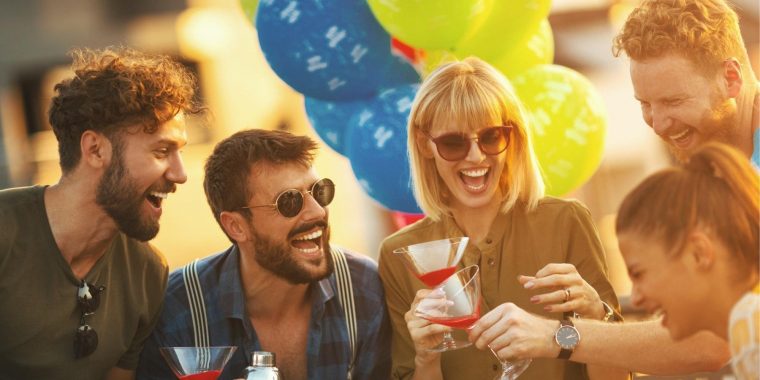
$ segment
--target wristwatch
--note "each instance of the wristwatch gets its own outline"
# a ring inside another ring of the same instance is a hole
[[[580,341],[580,335],[570,319],[564,319],[560,321],[560,325],[555,334],[555,341],[560,347],[560,352],[557,358],[560,359],[569,359],[573,351]]]

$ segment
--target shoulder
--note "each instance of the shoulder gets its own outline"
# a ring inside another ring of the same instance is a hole
[[[0,190],[0,209],[16,205],[19,203],[32,202],[37,202],[44,190],[44,186],[29,186],[27,187],[19,187]]]
[[[131,238],[122,233],[120,233],[125,252],[133,267],[142,268],[146,272],[152,274],[161,273],[164,281],[168,273],[168,262],[164,256],[158,248],[147,242],[142,242]]]
[[[580,201],[573,199],[562,199],[551,197],[544,197],[539,202],[536,208],[531,211],[526,211],[522,205],[517,205],[513,210],[516,217],[525,219],[529,222],[538,223],[542,225],[557,225],[561,226],[574,221],[591,221],[591,214],[587,207]]]
[[[219,279],[219,268],[223,260],[227,258],[233,247],[230,247],[224,251],[202,258],[198,259],[195,265],[197,276],[202,285],[215,285]],[[187,267],[193,263],[191,262],[176,269],[170,273],[167,290],[167,297],[174,296],[178,294],[185,295],[186,289],[184,273]]]
[[[370,286],[379,285],[378,267],[376,262],[371,258],[365,255],[348,250],[342,247],[338,248],[344,253],[349,269],[354,287],[358,284],[361,286]]]
[[[433,221],[430,217],[426,217],[418,221],[395,232],[384,239],[381,244],[381,254],[391,251],[397,248],[426,241],[433,240],[437,236],[441,235],[444,228],[443,221]]]

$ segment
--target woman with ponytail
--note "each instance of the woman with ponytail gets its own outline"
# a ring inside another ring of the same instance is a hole
[[[663,323],[674,340],[681,340],[703,330],[710,331],[730,342],[733,369],[738,379],[758,379],[760,351],[760,264],[759,249],[760,189],[758,173],[742,153],[724,144],[709,142],[680,166],[661,171],[649,177],[626,197],[619,212],[616,227],[620,247],[633,283],[632,302],[650,312],[660,312]]]

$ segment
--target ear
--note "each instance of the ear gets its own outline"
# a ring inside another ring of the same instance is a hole
[[[735,98],[738,96],[743,84],[741,66],[735,58],[729,58],[723,62],[722,76],[726,87],[728,97]]]
[[[429,138],[423,133],[418,130],[414,132],[415,134],[415,141],[417,146],[418,152],[419,150],[421,156],[425,158],[430,159],[434,157],[432,150],[429,143]]]
[[[710,236],[703,231],[697,230],[689,234],[687,243],[688,247],[684,254],[689,255],[688,258],[692,260],[697,270],[704,271],[711,269],[715,263],[716,257],[716,246]]]
[[[86,130],[82,135],[80,139],[80,145],[81,161],[94,168],[103,168],[110,162],[112,154],[112,146],[109,140],[103,134],[90,130]]]
[[[238,243],[248,241],[251,237],[249,236],[250,232],[247,221],[245,220],[244,216],[237,212],[223,211],[220,216],[220,222],[225,232],[234,240]]]

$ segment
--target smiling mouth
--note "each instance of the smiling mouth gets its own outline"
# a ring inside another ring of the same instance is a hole
[[[302,253],[307,254],[312,254],[316,253],[320,250],[323,233],[323,229],[320,228],[312,232],[297,236],[290,241],[291,246],[292,246]]]
[[[153,205],[156,209],[161,208],[161,205],[164,199],[168,198],[168,193],[156,192],[150,192],[146,197],[146,198],[151,205]]]
[[[693,134],[693,128],[686,128],[677,133],[669,134],[667,135],[667,139],[671,141],[674,144],[679,146],[684,145],[688,143],[690,138]]]
[[[466,189],[474,192],[478,192],[484,190],[487,184],[488,176],[490,172],[490,168],[474,168],[472,169],[464,169],[459,171],[460,178],[464,184]]]

